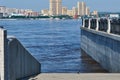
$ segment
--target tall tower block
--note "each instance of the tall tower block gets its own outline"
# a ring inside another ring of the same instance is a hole
[[[56,15],[56,0],[50,0],[49,3],[49,14],[52,15]]]
[[[56,13],[57,15],[61,15],[62,13],[62,0],[56,0]]]

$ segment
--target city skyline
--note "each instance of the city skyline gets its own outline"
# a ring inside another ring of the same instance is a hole
[[[91,8],[91,11],[96,10],[98,10],[100,12],[119,12],[120,8],[119,5],[120,1],[118,0],[113,0],[109,1],[99,0],[101,1],[93,0],[92,1],[90,0],[91,1],[85,0],[73,0],[75,1],[71,0],[72,1],[69,0],[69,3],[67,2],[68,0],[63,0],[62,4],[65,6],[66,6],[70,9],[73,7],[71,6],[76,6],[76,2],[80,1],[84,1],[88,6],[89,7]],[[1,6],[5,6],[13,8],[17,8],[28,9],[32,9],[36,11],[39,11],[43,9],[49,9],[49,0],[39,1],[33,1],[35,2],[31,1],[26,1],[28,0],[24,1],[20,0],[21,1],[11,0],[0,0],[0,4]]]
[[[90,8],[88,7],[87,6],[85,2],[79,2],[79,0],[76,4],[76,8],[74,5],[71,9],[68,9],[66,6],[62,5],[62,1],[64,0],[49,0],[49,8],[48,12],[45,8],[45,10],[42,10],[42,14],[45,15],[55,15],[53,16],[59,15],[63,15],[76,16],[76,15],[81,16],[87,15],[88,17],[90,14]]]
[[[76,5],[78,7],[74,7],[74,6],[70,9],[69,9],[66,7],[62,5],[62,0],[49,0],[49,9],[42,9],[41,11],[37,12],[30,9],[25,9],[11,8],[4,6],[0,6],[0,11],[1,17],[5,17],[20,16],[41,16],[39,15],[44,16],[55,16],[66,15],[74,17],[72,18],[77,18],[77,16],[82,16],[87,15],[85,16],[90,16],[90,8],[88,7],[87,6],[85,2],[77,2]],[[94,13],[91,15],[96,15],[98,14],[94,14]]]

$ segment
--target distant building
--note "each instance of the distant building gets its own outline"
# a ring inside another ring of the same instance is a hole
[[[86,7],[86,15],[90,16],[88,15],[90,15],[90,11],[89,7]]]
[[[49,14],[49,10],[47,9],[43,9],[45,10],[41,10],[41,14],[44,16],[48,16]]]
[[[62,15],[62,0],[50,0],[50,1],[49,5],[50,3],[49,8],[50,15]]]
[[[33,18],[34,17],[39,16],[39,13],[34,11],[32,13]]]
[[[15,16],[26,16],[23,14],[13,13],[8,17]]]
[[[119,14],[110,14],[109,17],[112,18],[119,18]]]
[[[24,16],[32,16],[33,11],[30,9],[26,9],[24,14],[26,15]]]
[[[97,12],[96,10],[92,12],[91,15],[98,17],[98,10]]]
[[[34,16],[32,17],[37,16],[39,15],[39,13],[31,10],[30,10],[29,10],[26,12],[27,16]]]
[[[49,5],[49,9],[50,15],[56,15],[56,0],[50,0]]]
[[[62,15],[62,0],[56,0],[56,14],[58,15]]]
[[[18,16],[24,16],[22,15],[27,16],[38,16],[38,12],[36,12],[30,9],[20,9],[12,8],[8,8],[4,6],[0,6],[0,12],[2,17],[3,14],[3,17]]]
[[[86,11],[86,6],[85,2],[79,2],[77,3],[78,11],[78,15],[83,16],[85,15]]]
[[[67,10],[67,15],[72,16],[73,16],[73,10]]]
[[[17,8],[18,14],[25,14],[25,10],[23,9],[18,9]]]
[[[19,13],[19,10],[15,8],[7,8],[7,13],[10,14],[15,13]]]
[[[73,7],[72,10],[73,16],[77,15],[78,12],[76,7]]]
[[[66,7],[62,7],[62,15],[67,15],[67,8]]]
[[[9,8],[7,8],[6,11],[9,16],[15,15],[19,16],[17,15],[25,15],[25,10],[23,9]]]

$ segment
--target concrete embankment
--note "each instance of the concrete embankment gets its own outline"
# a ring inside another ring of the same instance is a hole
[[[81,28],[81,48],[94,59],[101,64],[104,68],[110,72],[120,72],[120,36],[118,35],[106,33],[107,32],[97,31],[95,30],[82,27]]]
[[[120,78],[120,74],[104,74],[103,73],[95,74],[97,73],[89,74],[88,73],[82,74],[68,73],[69,74],[63,73],[54,73],[52,74],[41,74],[33,78],[30,78],[29,80],[115,80],[119,80]],[[28,79],[24,79],[27,80]]]
[[[0,80],[14,80],[23,78],[28,76],[35,75],[40,73],[40,70],[41,66],[39,62],[26,50],[18,40],[14,37],[8,37],[7,39],[7,31],[3,29],[0,29],[0,75],[1,79]]]

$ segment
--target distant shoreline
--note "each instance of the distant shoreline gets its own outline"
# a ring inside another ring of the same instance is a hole
[[[32,18],[25,18],[27,19],[21,18],[7,18],[5,19],[0,19],[1,20],[71,20],[69,19],[56,19],[44,18],[34,18],[36,19]]]
[[[1,18],[0,20],[66,20],[75,19],[73,18],[61,18],[63,19],[57,18]],[[81,18],[76,18],[79,19]]]

